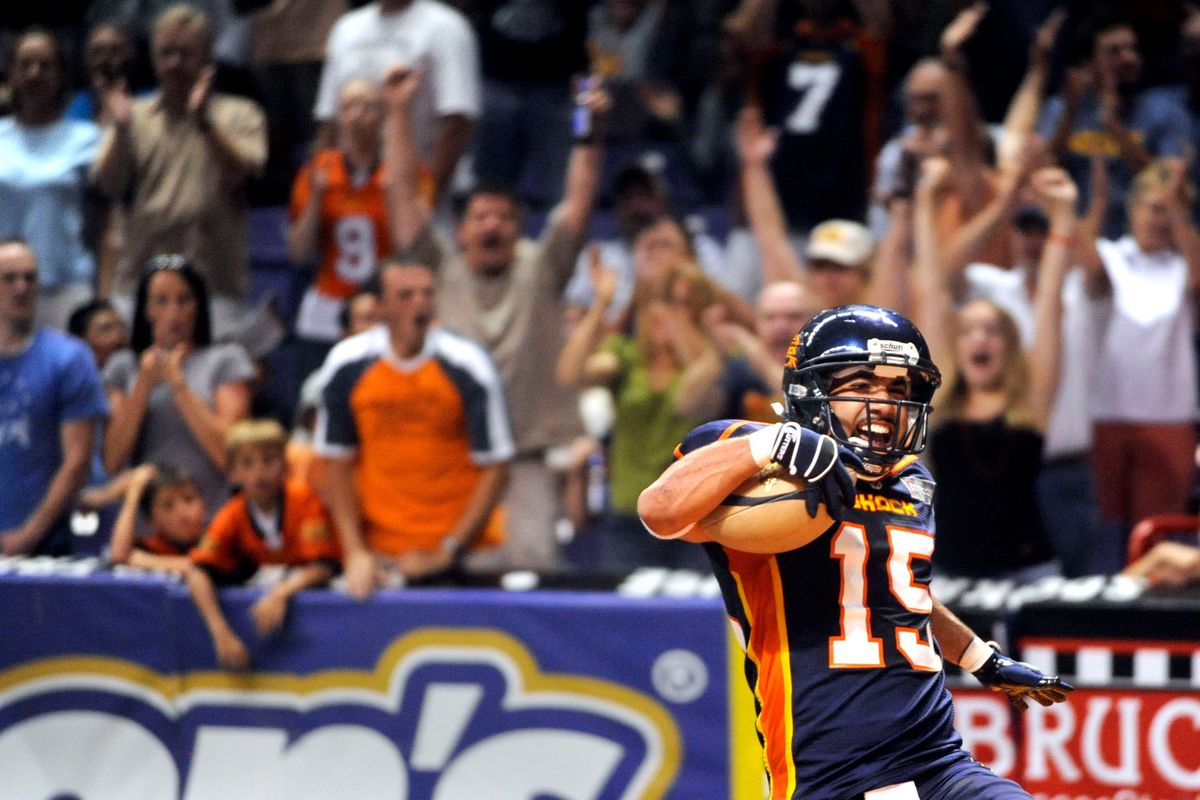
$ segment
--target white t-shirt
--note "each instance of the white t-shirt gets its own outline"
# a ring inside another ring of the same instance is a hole
[[[422,86],[413,104],[411,121],[417,152],[426,163],[431,163],[435,151],[439,117],[458,113],[473,118],[480,114],[481,98],[479,54],[475,35],[466,19],[455,9],[434,0],[415,0],[405,10],[384,15],[376,2],[345,14],[338,20],[330,34],[314,114],[321,122],[335,117],[339,90],[351,79],[364,78],[380,81],[391,66],[401,63],[423,70]]]
[[[1099,331],[1098,305],[1087,296],[1083,270],[1077,268],[1067,272],[1062,289],[1061,353],[1059,363],[1059,382],[1045,433],[1044,456],[1049,459],[1086,453],[1091,447],[1092,427],[1089,412],[1095,345]],[[1014,320],[1026,350],[1032,345],[1035,325],[1034,303],[1027,286],[1025,268],[1004,269],[992,265],[976,263],[966,267],[966,300],[981,298],[990,300],[1007,312]]]
[[[1112,286],[1111,317],[1101,343],[1092,402],[1093,419],[1104,421],[1149,423],[1182,423],[1194,420],[1197,401],[1196,368],[1193,346],[1192,304],[1188,284],[1188,267],[1184,258],[1175,251],[1143,252],[1131,235],[1115,241],[1098,239],[1097,248]]]

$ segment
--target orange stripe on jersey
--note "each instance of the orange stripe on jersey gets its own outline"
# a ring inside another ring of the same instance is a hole
[[[740,552],[726,548],[730,572],[735,581],[750,628],[746,651],[748,656],[757,665],[757,680],[753,690],[759,704],[758,727],[764,743],[764,758],[771,785],[770,800],[784,800],[791,798],[796,788],[796,772],[792,749],[793,727],[793,691],[786,619],[783,604],[782,582],[775,557]]]
[[[748,422],[744,420],[740,420],[730,425],[722,432],[717,441],[725,440],[733,435],[736,431],[745,426]]]
[[[918,456],[914,455],[908,455],[899,460],[887,473],[888,477],[896,475],[918,460]]]
[[[689,443],[689,439],[703,432],[699,438],[703,439],[710,435],[715,426],[720,421],[713,421],[700,426],[689,433],[681,443],[677,445],[673,452],[674,459],[679,461],[684,455],[683,446]],[[746,420],[738,420],[730,423],[714,438],[709,441],[702,441],[698,444],[694,444],[693,449],[727,439],[750,422]]]

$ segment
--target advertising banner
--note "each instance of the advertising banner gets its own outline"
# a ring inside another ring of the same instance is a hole
[[[297,598],[282,632],[266,641],[256,638],[247,612],[258,592],[232,589],[221,595],[226,614],[251,651],[254,667],[242,675],[215,670],[211,642],[184,588],[167,581],[94,575],[85,579],[4,577],[0,585],[0,800],[218,800],[464,800],[692,798],[731,796],[728,626],[718,602],[707,600],[620,599],[602,594],[437,590],[381,593],[364,604],[333,592],[308,592]]]
[[[1061,675],[1078,687],[1068,702],[1045,708],[1035,705],[1017,716],[999,694],[977,689],[955,689],[956,725],[968,750],[998,773],[1015,779],[1040,800],[1200,800],[1200,642],[1028,637],[1020,642],[1021,657],[1049,672]]]

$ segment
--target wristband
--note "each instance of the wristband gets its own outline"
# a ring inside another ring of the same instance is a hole
[[[1073,247],[1076,243],[1076,236],[1050,231],[1047,235],[1046,239],[1047,243],[1056,243],[1066,247]]]
[[[968,672],[975,672],[987,662],[995,652],[991,646],[976,636],[964,650],[958,661],[959,667]]]
[[[749,443],[751,455],[757,465],[762,468],[770,464],[774,453],[774,444],[781,423],[776,423],[760,429],[750,434],[746,438]]]

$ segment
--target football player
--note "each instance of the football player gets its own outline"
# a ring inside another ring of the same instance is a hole
[[[640,496],[639,513],[653,535],[702,543],[710,557],[728,608],[746,646],[745,671],[757,703],[758,723],[773,800],[865,798],[869,800],[1004,800],[1031,797],[1014,782],[998,777],[962,749],[942,671],[945,656],[1023,709],[1030,699],[1047,706],[1065,699],[1072,686],[1008,657],[981,639],[934,599],[928,587],[934,546],[933,479],[917,456],[924,448],[932,397],[941,379],[922,334],[905,316],[877,306],[851,305],[820,312],[799,331],[789,350],[784,374],[785,421],[772,425],[727,420],[705,424],[691,432],[680,446],[678,459]],[[771,466],[807,483],[805,507],[780,530],[710,532],[700,523],[744,482]]]

